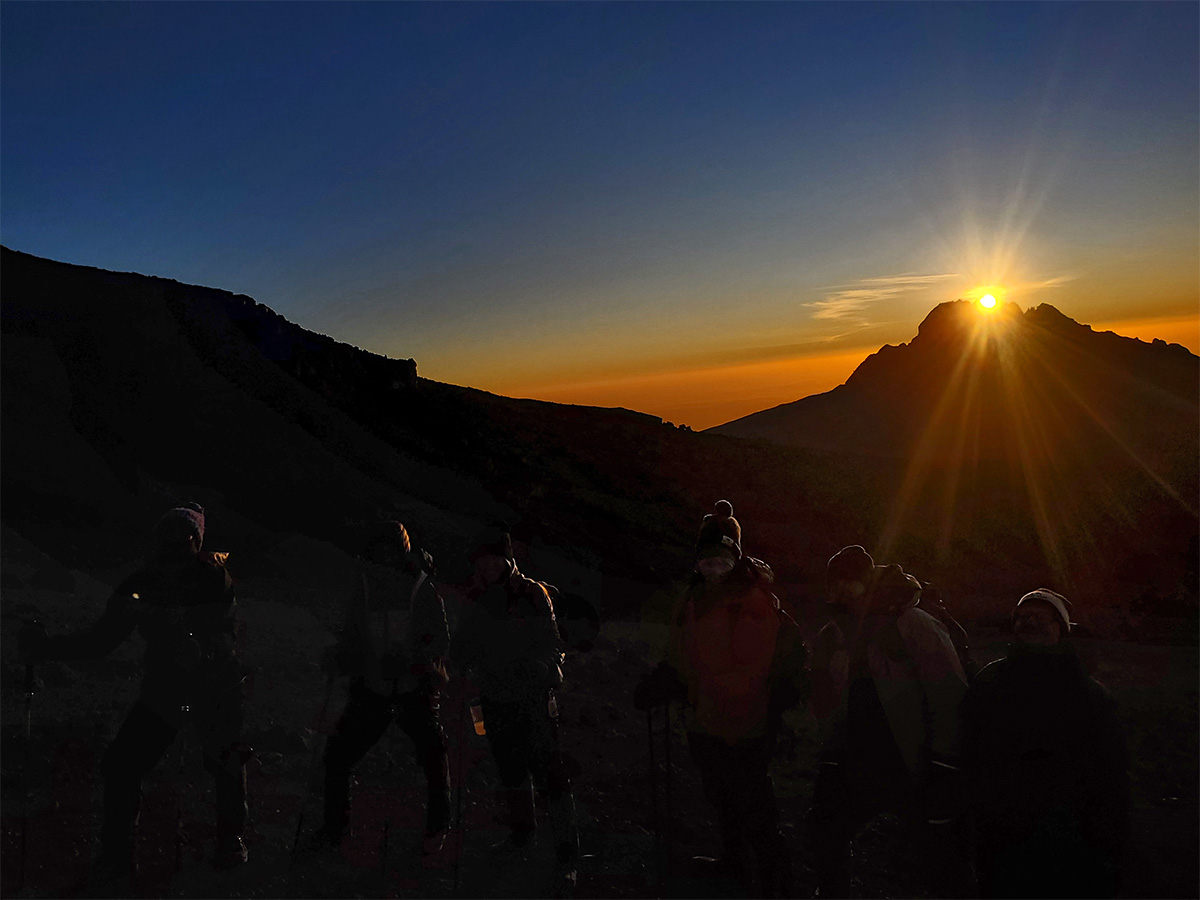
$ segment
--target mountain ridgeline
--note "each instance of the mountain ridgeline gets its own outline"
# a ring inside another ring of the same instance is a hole
[[[469,537],[486,518],[505,517],[541,578],[580,581],[608,617],[634,615],[686,575],[699,518],[722,496],[735,504],[747,552],[768,560],[795,601],[820,602],[825,560],[843,544],[864,543],[879,557],[938,581],[966,619],[1010,607],[1015,595],[1041,584],[1071,592],[1081,606],[1194,610],[1199,359],[1181,347],[1094,333],[1048,306],[983,319],[967,304],[944,304],[931,312],[910,344],[880,349],[837,389],[696,434],[637,412],[517,400],[420,378],[414,361],[382,357],[305,330],[245,296],[142,275],[120,274],[44,260],[4,248],[2,252],[2,524],[48,568],[104,568],[137,552],[149,521],[166,505],[191,496],[208,506],[216,543],[234,550],[235,574],[244,580],[286,577],[273,550],[293,535],[336,544],[343,524],[383,516],[400,517],[453,574],[462,574]]]

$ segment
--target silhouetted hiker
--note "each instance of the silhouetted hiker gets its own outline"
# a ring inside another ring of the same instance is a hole
[[[480,693],[483,724],[498,770],[511,833],[495,849],[498,853],[520,855],[532,844],[537,829],[532,785],[546,789],[557,864],[555,890],[568,893],[574,886],[578,841],[571,785],[559,743],[557,701],[553,691],[562,684],[564,655],[551,601],[541,584],[522,575],[514,561],[510,535],[500,527],[489,527],[479,536],[472,557],[475,584],[450,647],[453,663],[470,671]]]
[[[1013,613],[1013,640],[1007,657],[987,665],[975,678],[964,705],[965,756],[976,829],[976,858],[982,897],[1115,897],[1118,888],[1119,858],[1129,830],[1130,790],[1126,746],[1115,703],[1108,691],[1087,674],[1072,645],[1069,603],[1055,592],[1040,588],[1021,597]]]
[[[450,823],[450,788],[446,737],[439,719],[440,691],[448,680],[445,659],[450,641],[443,601],[431,578],[435,574],[432,557],[423,550],[413,550],[406,528],[395,520],[373,524],[361,536],[360,558],[392,572],[362,565],[347,593],[344,625],[338,641],[325,658],[330,674],[350,676],[347,705],[327,743],[324,758],[324,822],[314,836],[316,844],[338,845],[349,821],[349,786],[351,769],[395,722],[412,741],[427,782],[426,828],[421,850],[428,855],[441,851]]]
[[[742,554],[740,526],[728,501],[717,501],[714,513],[703,518],[695,549],[696,569],[671,625],[669,660],[640,682],[635,692],[635,706],[642,709],[685,697],[689,705],[686,727],[690,754],[700,772],[706,798],[716,811],[722,845],[720,868],[744,884],[751,896],[786,896],[790,885],[790,865],[778,829],[778,809],[769,770],[785,710],[801,702],[807,694],[806,652],[795,622],[770,589],[775,577],[767,564]]]
[[[809,826],[821,897],[847,897],[850,889],[849,846],[858,831],[879,813],[892,812],[914,828],[934,889],[960,896],[972,889],[962,820],[959,713],[967,682],[950,635],[940,622],[917,607],[921,585],[898,566],[877,567],[861,545],[843,548],[827,565],[827,586],[834,619],[819,632],[813,652],[813,712],[828,728],[817,771]]]
[[[101,853],[91,872],[97,881],[127,876],[133,869],[133,829],[139,814],[142,779],[155,767],[186,723],[198,731],[205,768],[215,779],[217,842],[213,863],[219,870],[244,863],[248,856],[242,838],[245,819],[245,765],[251,750],[240,742],[243,714],[243,672],[235,652],[236,604],[231,578],[224,565],[227,553],[201,552],[205,528],[204,512],[200,504],[190,503],[167,511],[154,528],[158,549],[146,565],[114,589],[102,617],[83,633],[50,637],[38,625],[22,629],[22,653],[29,661],[95,658],[108,654],[137,629],[146,643],[143,679],[139,697],[103,756],[104,804]]]

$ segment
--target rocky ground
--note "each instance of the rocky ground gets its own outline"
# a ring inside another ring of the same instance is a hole
[[[424,784],[403,734],[388,734],[358,767],[351,833],[338,851],[314,855],[305,844],[319,817],[319,801],[311,789],[326,733],[344,701],[341,684],[328,693],[318,665],[321,650],[332,642],[336,618],[320,583],[251,578],[240,586],[244,663],[250,670],[246,736],[256,751],[248,773],[252,823],[246,835],[251,861],[240,869],[218,874],[208,863],[213,841],[211,789],[193,735],[184,733],[146,784],[137,851],[140,868],[130,883],[101,890],[87,883],[101,798],[95,764],[137,693],[141,645],[136,636],[103,661],[39,666],[37,691],[28,704],[14,640],[20,620],[38,614],[53,632],[80,626],[99,614],[108,589],[129,567],[48,574],[23,557],[20,537],[6,533],[2,601],[2,872],[4,896],[255,897],[491,897],[550,896],[554,890],[548,839],[524,859],[497,858],[489,848],[504,835],[494,823],[496,778],[485,740],[464,729],[462,685],[453,681],[443,700],[443,721],[449,736],[453,780],[462,790],[461,825],[442,853],[423,866],[419,852]],[[657,857],[646,716],[631,707],[633,684],[659,652],[665,631],[654,619],[669,598],[659,595],[648,599],[643,621],[606,621],[592,651],[571,657],[560,701],[563,745],[579,768],[575,784],[582,848],[577,897],[721,896],[736,893],[697,858],[716,854],[716,833],[677,721],[670,736],[671,815],[667,816],[664,722],[655,720],[658,808],[670,854]],[[1132,897],[1197,896],[1197,649],[1193,646],[1089,642],[1084,648],[1098,676],[1114,690],[1123,710],[1134,760],[1135,831],[1124,895]],[[806,713],[794,712],[774,770],[785,838],[794,858],[796,896],[814,896],[815,884],[803,837],[817,729]],[[896,821],[882,818],[855,842],[855,876],[859,897],[923,896],[905,834]],[[981,658],[994,658],[1004,652],[1001,632],[971,627]]]

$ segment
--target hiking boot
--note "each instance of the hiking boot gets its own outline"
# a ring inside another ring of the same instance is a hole
[[[231,840],[222,842],[215,851],[212,861],[212,867],[218,871],[226,871],[245,864],[248,860],[248,852],[242,838],[238,837]]]

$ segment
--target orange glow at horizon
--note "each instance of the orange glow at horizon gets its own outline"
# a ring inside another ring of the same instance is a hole
[[[661,417],[667,421],[701,430],[771,407],[830,390],[844,382],[854,370],[875,348],[861,348],[852,351],[785,359],[598,380],[582,383],[515,387],[502,391],[510,395],[577,405],[628,408]]]
[[[1165,316],[1116,321],[1098,322],[1091,326],[1095,332],[1112,331],[1119,335],[1136,338],[1149,343],[1156,339],[1182,345],[1194,354],[1200,355],[1200,313],[1180,316]]]

